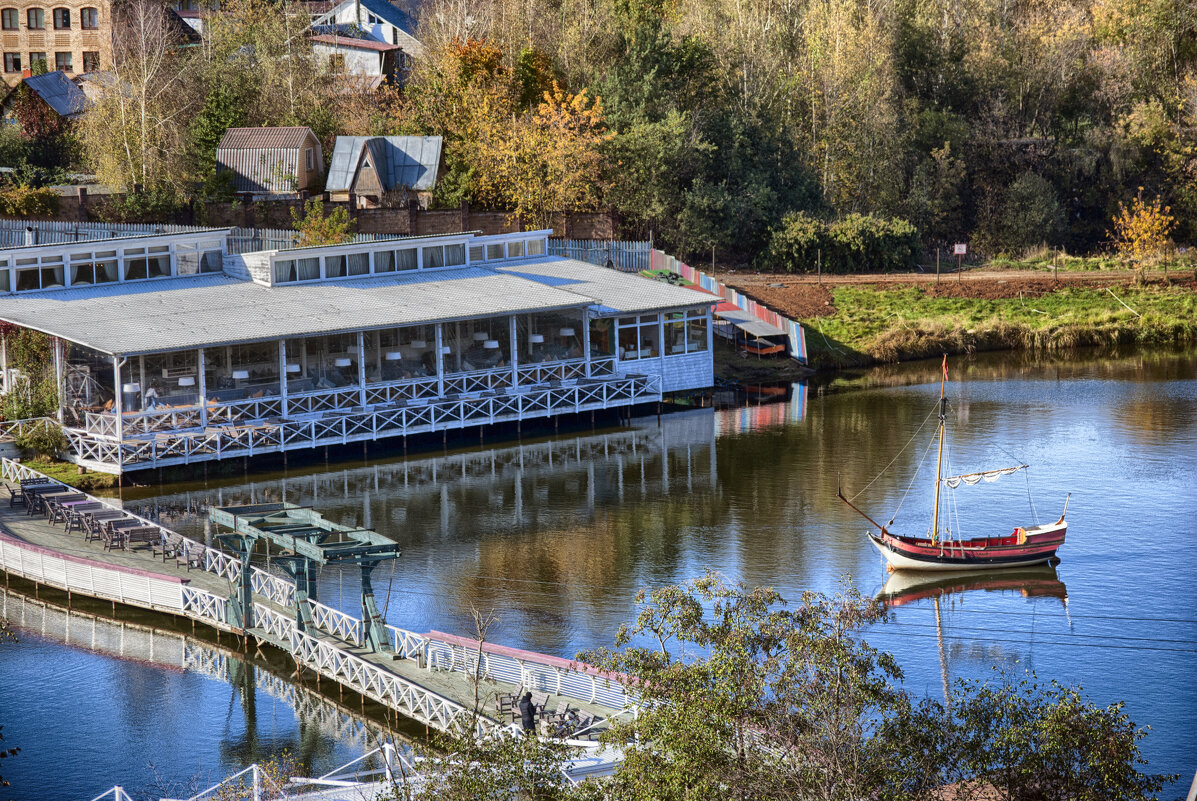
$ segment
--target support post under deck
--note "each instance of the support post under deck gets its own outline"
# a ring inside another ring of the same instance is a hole
[[[361,600],[363,627],[363,646],[376,653],[394,652],[386,627],[385,621],[377,607],[371,580],[371,573],[378,562],[361,562],[360,566],[361,574]]]

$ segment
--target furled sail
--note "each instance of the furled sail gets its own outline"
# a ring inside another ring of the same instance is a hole
[[[942,479],[945,485],[954,490],[962,484],[972,486],[980,483],[983,479],[986,483],[996,481],[999,477],[1007,476],[1027,468],[1027,464],[994,470],[978,472],[949,477]]]

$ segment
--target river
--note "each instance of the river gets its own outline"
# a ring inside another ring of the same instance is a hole
[[[896,655],[912,691],[939,697],[945,681],[1033,671],[1041,679],[1080,685],[1100,704],[1124,699],[1129,717],[1152,730],[1141,744],[1152,771],[1182,773],[1180,795],[1197,767],[1197,576],[1186,550],[1197,534],[1197,352],[1043,357],[1002,353],[950,360],[948,469],[962,473],[1026,462],[1032,468],[994,483],[954,489],[951,522],[967,536],[1058,518],[1070,492],[1068,539],[1056,569],[927,583],[891,579],[863,534],[866,524],[835,499],[836,482],[881,520],[896,514],[895,530],[926,530],[933,491],[934,448],[926,462],[940,365],[919,363],[844,375],[828,385],[791,388],[785,401],[637,419],[634,425],[460,451],[347,463],[125,491],[125,503],[158,509],[166,525],[204,537],[202,505],[283,499],[313,506],[335,521],[374,528],[403,544],[402,559],[375,572],[374,587],[391,623],[410,629],[471,633],[471,608],[498,611],[490,640],[563,656],[610,643],[618,625],[633,616],[635,591],[692,578],[709,567],[750,585],[772,585],[791,599],[807,589],[834,592],[847,575],[866,593],[889,592],[895,621],[867,632],[869,642]],[[116,783],[146,793],[157,780],[226,773],[287,746],[320,772],[361,753],[361,736],[347,736],[306,705],[286,700],[272,680],[230,682],[229,676],[114,654],[25,626],[17,643],[0,644],[0,719],[6,744],[23,750],[0,765],[14,799],[90,798]],[[321,600],[357,613],[357,577],[326,568],[320,576]]]

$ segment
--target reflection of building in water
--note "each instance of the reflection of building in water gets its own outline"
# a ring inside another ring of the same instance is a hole
[[[606,503],[714,488],[716,480],[715,413],[709,409],[667,415],[634,428],[419,459],[411,459],[161,496],[126,505],[176,526],[182,517],[202,514],[207,507],[282,501],[316,508],[344,524],[364,526],[385,533],[418,521],[447,533],[451,526],[523,527],[534,513],[539,526],[554,524],[547,514],[575,521],[583,505],[589,514]],[[575,504],[559,504],[550,509],[544,502],[550,497],[577,499]]]
[[[758,392],[754,395],[760,399],[760,403],[750,403],[716,412],[716,429],[719,436],[749,432],[803,421],[806,417],[808,388],[806,384],[796,382],[787,387],[762,387],[761,390],[771,390],[777,394]]]
[[[0,617],[8,620],[14,627],[34,633],[46,639],[106,656],[180,673],[195,673],[228,684],[241,692],[248,723],[252,728],[254,715],[253,688],[260,690],[292,707],[303,729],[352,748],[369,749],[377,746],[390,737],[383,728],[367,719],[351,714],[322,696],[201,640],[178,633],[131,622],[113,620],[74,610],[68,610],[0,587]]]

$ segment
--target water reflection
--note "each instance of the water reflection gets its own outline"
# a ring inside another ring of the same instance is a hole
[[[98,614],[99,604],[90,604],[91,611],[72,610],[9,588],[0,588],[0,616],[9,621],[19,640],[0,649],[6,666],[4,720],[6,740],[22,747],[19,757],[4,766],[18,798],[90,797],[117,783],[137,795],[184,797],[247,764],[289,751],[302,766],[332,768],[394,737],[384,726],[294,682],[285,659],[250,658],[180,630],[161,627],[168,619],[134,611],[117,620]],[[42,700],[49,691],[72,710],[71,732],[77,740],[68,744],[82,768],[65,776],[60,771],[62,743],[48,718],[29,720],[12,714]],[[38,652],[55,654],[52,685],[40,681],[41,676],[13,670],[27,654],[37,658]],[[84,700],[97,690],[107,696],[94,705]],[[99,736],[89,741],[89,730]]]
[[[899,571],[893,572],[877,596],[892,608],[927,600],[940,599],[952,594],[977,591],[1015,594],[1025,599],[1040,598],[1056,598],[1067,610],[1067,587],[1058,577],[1055,566],[1042,565],[1034,567],[1009,569],[989,572],[965,571],[923,572]]]

